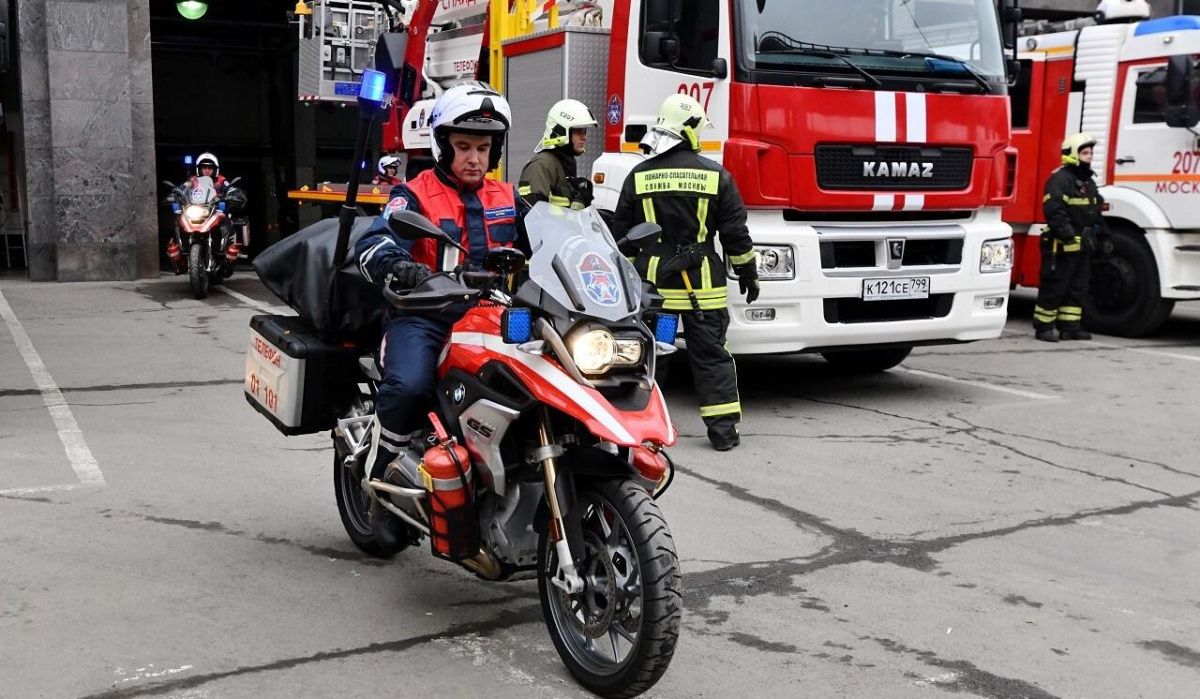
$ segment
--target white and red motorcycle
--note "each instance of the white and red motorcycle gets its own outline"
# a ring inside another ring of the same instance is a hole
[[[177,275],[187,271],[191,290],[196,299],[206,298],[209,285],[218,283],[232,275],[241,247],[237,233],[246,223],[232,219],[234,211],[244,210],[246,199],[245,192],[235,186],[240,177],[230,181],[223,194],[219,194],[211,177],[200,176],[179,186],[164,181],[172,190],[167,200],[176,218],[174,235],[168,245],[167,252]]]
[[[678,636],[682,609],[680,569],[671,534],[655,499],[668,488],[675,469],[663,449],[677,440],[665,400],[653,377],[657,354],[673,351],[676,318],[644,313],[658,302],[617,248],[602,220],[592,211],[571,211],[540,203],[525,219],[532,249],[527,280],[515,285],[526,259],[518,250],[499,249],[489,252],[482,272],[433,275],[409,292],[383,291],[388,302],[407,313],[436,313],[465,303],[470,308],[454,326],[440,361],[430,428],[413,442],[420,445],[390,464],[385,482],[368,478],[379,368],[373,352],[320,341],[297,317],[258,316],[253,319],[245,385],[248,401],[286,433],[314,432],[317,425],[333,426],[335,497],[348,535],[361,550],[376,557],[392,555],[373,534],[369,514],[375,498],[410,527],[412,544],[427,536],[433,555],[454,561],[488,581],[536,578],[547,629],[564,663],[583,686],[605,697],[635,696],[652,686],[667,671]],[[399,211],[389,221],[402,238],[435,238],[444,246],[460,246],[420,215]],[[656,224],[644,224],[630,233],[633,240],[659,234]]]

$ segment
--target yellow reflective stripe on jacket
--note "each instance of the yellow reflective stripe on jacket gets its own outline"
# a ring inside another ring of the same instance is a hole
[[[703,261],[701,267],[701,289],[707,289],[713,287],[710,261],[708,257],[706,256]]]
[[[694,295],[699,299],[722,299],[727,298],[728,290],[727,286],[718,286],[710,288],[697,288],[693,290]],[[676,288],[659,288],[658,291],[664,298],[680,298],[687,299],[689,293],[686,289]]]
[[[571,200],[566,197],[551,195],[549,198],[549,203],[553,205],[560,206],[566,208],[570,208],[572,204]]]
[[[1064,252],[1077,252],[1081,250],[1081,236],[1075,236],[1072,243],[1065,243],[1061,246]]]
[[[1092,204],[1092,200],[1089,198],[1076,198],[1068,197],[1064,195],[1063,199],[1067,205],[1074,206],[1088,206]]]
[[[717,196],[720,172],[699,169],[669,168],[635,173],[635,193],[639,196],[652,193],[689,193]]]
[[[697,213],[699,224],[697,239],[698,243],[704,243],[708,236],[707,221],[709,205],[709,198],[701,198],[698,203],[697,208]]]
[[[748,252],[740,255],[733,255],[728,258],[730,263],[736,266],[745,264],[753,261],[755,257],[755,252],[752,250]]]
[[[701,417],[714,417],[739,413],[741,412],[740,402],[733,402],[724,404],[705,406],[700,406],[700,413]]]
[[[676,311],[691,311],[696,310],[688,299],[670,299],[664,301],[663,310]],[[698,299],[697,304],[700,310],[721,310],[726,308],[729,301],[725,298],[721,299]]]
[[[651,223],[656,223],[656,217],[653,200],[649,198],[646,198],[642,200],[645,221]]]
[[[651,256],[649,260],[647,271],[647,282],[656,283],[657,279],[657,272],[661,257],[657,256]]]
[[[529,196],[532,192],[532,187],[528,185],[518,187],[518,194],[522,196]]]

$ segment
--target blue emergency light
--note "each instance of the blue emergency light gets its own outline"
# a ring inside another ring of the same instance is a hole
[[[532,311],[528,308],[509,308],[502,314],[501,323],[501,333],[503,341],[508,344],[519,344],[530,341],[532,334]]]
[[[172,202],[172,212],[177,215],[182,213],[182,209],[181,205],[177,202]]]
[[[359,94],[359,99],[377,105],[383,102],[386,96],[386,75],[382,72],[370,69],[364,69],[361,78]]]
[[[194,161],[193,156],[189,155],[184,155],[183,161],[186,166],[191,166]]]
[[[226,212],[226,202],[224,201],[219,201],[217,205],[218,210],[222,212]]]
[[[655,329],[655,341],[669,345],[674,345],[676,339],[678,327],[678,318],[675,314],[662,313],[656,316]]]

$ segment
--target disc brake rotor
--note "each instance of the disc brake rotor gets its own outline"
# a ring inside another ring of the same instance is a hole
[[[617,610],[617,572],[612,561],[612,553],[595,533],[589,531],[584,534],[584,559],[578,570],[584,582],[584,590],[574,595],[559,590],[558,594],[568,621],[574,630],[588,638],[598,638],[607,633]]]

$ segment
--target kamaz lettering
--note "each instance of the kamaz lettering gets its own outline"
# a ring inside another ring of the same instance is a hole
[[[928,179],[933,178],[933,163],[929,162],[920,163],[863,161],[863,177],[899,177]]]

